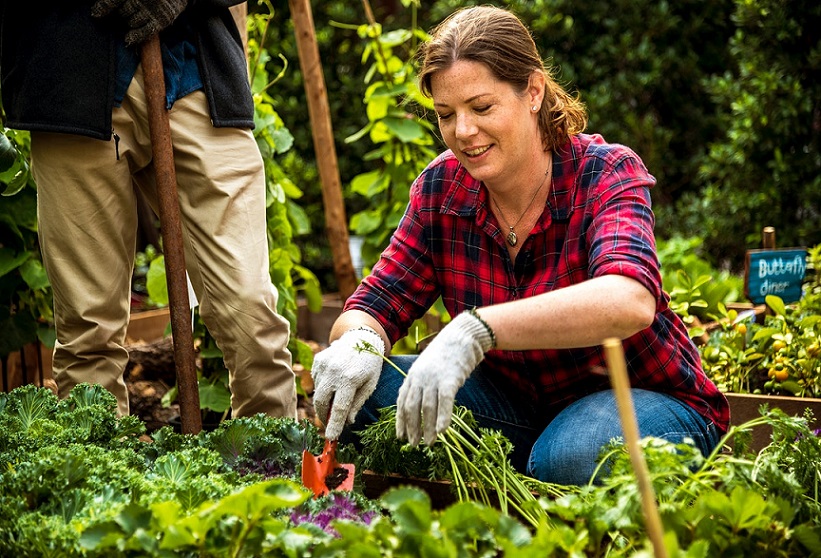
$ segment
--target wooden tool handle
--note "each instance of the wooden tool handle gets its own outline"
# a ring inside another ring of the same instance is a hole
[[[639,432],[630,390],[630,386],[622,344],[619,339],[611,338],[604,341],[605,354],[611,382],[615,394],[625,440],[639,487],[647,531],[653,545],[656,558],[667,558],[667,553],[663,543],[663,528],[648,470],[639,442]]]
[[[168,290],[179,399],[180,415],[183,433],[195,434],[201,431],[202,426],[193,341],[193,337],[182,236],[182,230],[168,112],[166,108],[166,94],[159,36],[155,34],[141,46],[141,57],[152,147],[153,165],[155,170],[160,220]]]

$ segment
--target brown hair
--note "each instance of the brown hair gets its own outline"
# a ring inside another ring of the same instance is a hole
[[[420,62],[419,81],[421,91],[428,97],[432,97],[431,80],[434,73],[446,69],[459,60],[478,62],[485,64],[497,79],[511,84],[517,91],[524,92],[529,84],[529,78],[534,71],[543,71],[546,86],[545,95],[539,113],[539,124],[545,149],[553,150],[564,144],[570,136],[582,132],[587,124],[587,114],[584,106],[577,96],[572,96],[559,85],[539,54],[530,32],[516,15],[506,9],[488,6],[462,8],[453,13],[431,31],[431,39],[420,46],[417,58]]]

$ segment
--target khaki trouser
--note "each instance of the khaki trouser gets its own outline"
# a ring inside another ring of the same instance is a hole
[[[106,142],[77,135],[32,132],[32,170],[38,186],[38,222],[43,260],[54,291],[54,308],[57,337],[53,365],[60,396],[64,398],[77,383],[100,383],[117,397],[120,414],[129,414],[128,393],[122,376],[129,357],[124,346],[129,313],[131,285],[138,225],[135,187],[140,188],[156,212],[157,196],[141,71],[137,71],[121,107],[113,110],[113,129],[119,140]],[[201,317],[222,350],[230,376],[232,415],[236,417],[259,413],[296,418],[296,388],[288,345],[290,324],[276,312],[277,293],[270,280],[266,222],[266,191],[262,159],[250,130],[212,127],[205,96],[200,90],[177,101],[169,113],[180,204],[187,271],[199,302]]]

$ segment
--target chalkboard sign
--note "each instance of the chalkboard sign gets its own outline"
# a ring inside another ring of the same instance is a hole
[[[801,287],[807,268],[806,257],[807,249],[778,249],[776,250],[751,250],[746,253],[745,292],[748,299],[755,304],[763,304],[767,295],[774,295],[779,297],[786,303],[798,302],[802,294]]]

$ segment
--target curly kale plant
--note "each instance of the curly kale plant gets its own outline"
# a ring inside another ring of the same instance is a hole
[[[143,423],[136,417],[118,417],[115,397],[99,386],[80,383],[65,400],[59,400],[49,389],[28,385],[0,395],[0,556],[111,556],[113,547],[135,545],[137,555],[153,555],[165,533],[152,535],[150,540],[122,541],[136,533],[129,529],[147,529],[143,522],[156,515],[187,517],[267,478],[290,482],[290,488],[270,489],[279,494],[273,501],[286,526],[292,509],[309,497],[309,492],[296,486],[303,447],[318,453],[322,443],[314,425],[262,415],[226,421],[214,432],[195,435],[177,434],[168,426],[147,437]],[[319,508],[304,511],[303,522],[319,516]],[[236,543],[229,531],[223,535]],[[263,498],[257,506],[265,507]]]

